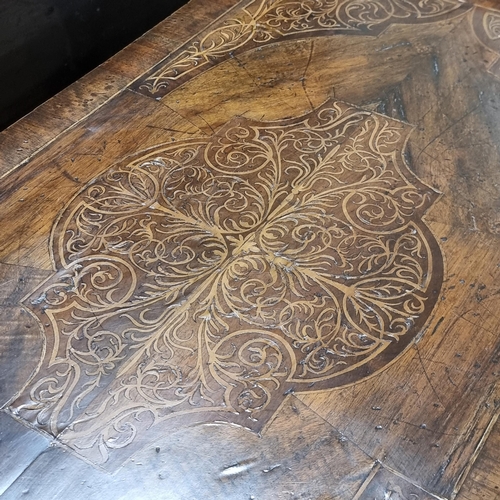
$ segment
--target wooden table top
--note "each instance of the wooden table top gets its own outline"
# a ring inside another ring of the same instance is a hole
[[[224,499],[467,500],[500,498],[500,313],[500,4],[490,0],[194,0],[100,67],[0,134],[0,491],[6,499]]]

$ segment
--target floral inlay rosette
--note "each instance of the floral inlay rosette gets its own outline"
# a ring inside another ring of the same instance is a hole
[[[44,357],[36,374],[11,407],[13,413],[52,434],[91,461],[113,469],[148,439],[148,428],[222,420],[260,431],[290,392],[322,390],[355,382],[377,371],[405,349],[422,328],[436,301],[442,278],[442,259],[435,240],[421,219],[438,195],[418,180],[407,167],[402,157],[411,126],[339,101],[330,101],[305,116],[268,124],[236,117],[210,137],[161,145],[111,167],[74,197],[55,224],[52,241],[56,273],[24,303],[41,319],[47,339]]]

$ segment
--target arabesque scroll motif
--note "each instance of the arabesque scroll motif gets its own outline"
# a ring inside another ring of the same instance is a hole
[[[406,167],[402,155],[411,126],[334,100],[307,115],[284,121],[263,123],[236,117],[210,137],[159,146],[116,165],[90,183],[71,201],[55,225],[52,239],[56,273],[25,302],[45,326],[47,352],[36,374],[10,408],[13,413],[55,436],[87,459],[113,469],[145,441],[151,426],[225,421],[257,431],[269,420],[288,393],[331,388],[356,381],[381,368],[402,351],[421,330],[436,300],[442,279],[442,259],[435,240],[421,219],[438,195],[415,178]]]
[[[150,74],[133,85],[136,90],[155,97],[164,95],[190,76],[194,76],[205,67],[232,56],[240,51],[291,37],[300,37],[342,34],[377,35],[391,23],[409,23],[437,21],[451,14],[456,15],[464,12],[468,7],[458,0],[422,0],[418,1],[400,0],[253,0],[234,17],[229,17],[216,28],[203,33],[184,48],[164,62]]]

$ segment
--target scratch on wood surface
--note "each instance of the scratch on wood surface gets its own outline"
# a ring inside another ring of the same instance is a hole
[[[440,326],[444,320],[446,318],[442,317],[441,317],[436,324],[432,332],[431,331],[431,336],[433,336],[437,331]]]
[[[455,386],[453,387],[458,387],[456,383],[453,380],[450,375],[450,371],[449,367],[445,367],[445,371],[447,378],[451,385]]]
[[[78,177],[75,177],[69,173],[65,168],[63,171],[62,169],[62,175],[73,182],[80,184],[82,183]]]
[[[215,131],[211,124],[200,114],[202,113],[199,113],[195,116],[198,116],[201,120],[207,124],[207,125],[215,135]]]
[[[252,81],[256,87],[260,87],[262,85],[256,80],[255,76],[250,73],[246,67],[246,65],[233,53],[229,53],[230,59],[228,60],[236,62],[237,66],[243,70]]]
[[[174,128],[163,127],[151,125],[147,125],[144,127],[148,128],[161,130],[169,132],[186,134],[191,135],[196,135],[196,132],[183,130],[174,129]]]
[[[450,87],[448,91],[444,93],[441,97],[441,101],[446,100],[448,99],[458,86],[464,85],[464,80],[466,80],[469,78],[465,78],[462,80],[460,80],[456,82]],[[429,113],[436,109],[439,104],[438,102],[431,104],[430,106],[418,120],[417,122],[420,126],[422,124],[421,122],[426,118]],[[469,71],[469,73],[466,77],[472,76]]]
[[[428,374],[425,366],[422,359],[419,348],[417,344],[415,344],[415,347],[419,361],[424,373],[424,375],[436,397],[443,407],[447,408],[446,407],[436,390]]]
[[[369,459],[374,462],[378,461],[372,456],[364,449],[352,439],[347,436],[322,416],[314,409],[309,405],[307,405],[308,410],[309,410],[313,413],[324,422],[330,426],[335,432],[342,436],[345,440],[351,444],[365,455]],[[291,395],[290,397],[302,402],[302,400],[295,395]]]
[[[495,336],[496,339],[497,335],[497,332],[492,331],[480,324],[474,322],[465,317],[465,315],[472,311],[470,309],[460,314],[457,314],[459,313],[453,311],[453,313],[457,316],[450,326],[447,330],[449,331],[459,320],[462,320],[481,330],[482,330]]]
[[[314,107],[309,96],[307,91],[305,81],[306,83],[306,75],[310,66],[313,54],[314,48],[314,40],[311,40],[310,44],[310,48],[309,55],[304,72],[300,80],[303,91],[309,103],[311,110],[315,109],[314,108]]]
[[[197,130],[193,132],[193,135],[200,135],[205,136],[209,135],[204,131],[196,124],[186,116],[180,112],[176,110],[175,110],[164,102],[160,100],[155,101],[168,110],[173,115],[175,115],[186,121],[190,124]],[[184,131],[183,133],[189,133],[185,131]],[[132,92],[134,91],[132,90],[128,89]]]
[[[479,103],[463,115],[457,119],[452,122],[451,124],[446,127],[429,141],[417,155],[416,161],[418,161],[422,153],[424,153],[426,149],[430,146],[447,132],[453,128],[473,113],[480,107],[481,103]]]
[[[486,306],[485,302],[486,302],[492,298],[493,296],[497,296],[498,295],[500,291],[498,291],[493,294],[487,297],[483,300],[478,302],[478,304],[486,310],[489,315],[499,320],[500,320],[500,315],[499,315]]]

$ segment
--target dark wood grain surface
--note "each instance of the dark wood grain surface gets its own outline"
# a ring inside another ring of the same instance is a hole
[[[0,257],[1,488],[5,498],[60,498],[411,499],[498,499],[497,419],[499,414],[500,168],[500,7],[492,1],[301,0],[203,2],[195,0],[93,73],[1,134]]]

